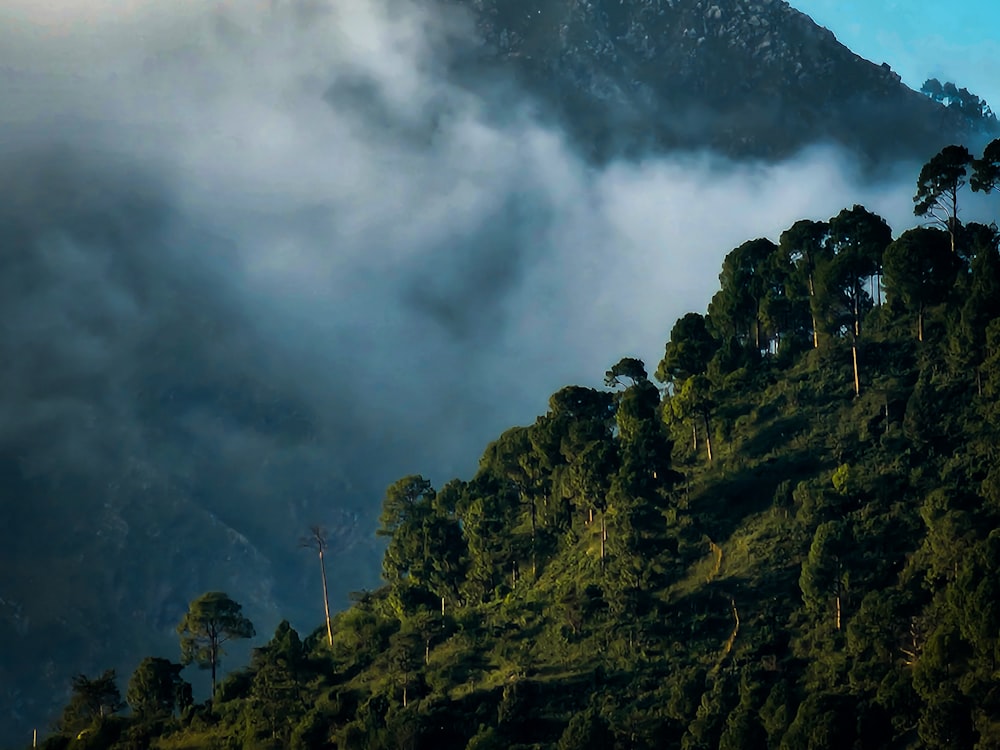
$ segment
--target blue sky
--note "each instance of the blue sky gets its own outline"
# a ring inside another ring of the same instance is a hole
[[[1000,113],[1000,2],[995,0],[802,0],[789,0],[792,6],[809,15],[819,24],[833,31],[839,40],[858,54],[876,63],[887,62],[912,88],[918,88],[929,76],[952,81],[985,99],[996,112]]]

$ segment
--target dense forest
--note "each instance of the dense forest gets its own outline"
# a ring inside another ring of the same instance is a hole
[[[469,748],[686,748],[1000,748],[1000,265],[998,227],[959,220],[966,189],[989,193],[1000,185],[1000,139],[976,157],[962,146],[947,146],[924,166],[916,183],[915,213],[927,222],[896,237],[884,219],[856,204],[826,221],[798,220],[777,239],[751,239],[728,253],[706,314],[692,312],[677,320],[651,382],[644,362],[627,357],[608,369],[605,390],[570,385],[556,392],[534,424],[511,428],[486,447],[476,475],[435,488],[422,476],[401,477],[385,493],[378,534],[385,538],[384,587],[355,594],[353,605],[302,638],[286,621],[241,669],[220,661],[227,641],[255,635],[238,604],[219,591],[195,599],[179,627],[179,661],[152,656],[120,683],[114,672],[73,678],[71,698],[44,748]],[[186,663],[212,670],[212,697],[199,703],[181,671]],[[303,541],[324,559],[326,535],[317,527]]]

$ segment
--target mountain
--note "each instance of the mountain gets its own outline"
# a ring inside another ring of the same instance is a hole
[[[865,61],[837,41],[833,34],[782,0],[543,0],[461,0],[476,13],[477,27],[489,48],[483,59],[516,71],[520,81],[598,158],[618,153],[640,154],[650,149],[708,149],[733,156],[772,159],[787,156],[808,145],[826,142],[844,146],[872,160],[889,161],[902,157],[924,158],[945,143],[968,137],[966,120],[905,86],[888,65]]]
[[[285,621],[242,669],[229,669],[213,700],[195,703],[182,680],[129,679],[128,694],[138,716],[104,716],[122,688],[105,687],[105,703],[85,701],[106,675],[79,684],[64,714],[64,730],[42,744],[48,750],[154,748],[360,748],[576,750],[687,748],[812,750],[942,748],[981,750],[1000,742],[1000,582],[1000,474],[996,462],[1000,384],[1000,236],[995,224],[958,227],[955,248],[945,230],[919,226],[895,238],[882,218],[857,205],[825,221],[799,220],[777,242],[751,238],[727,255],[707,314],[688,312],[674,324],[656,373],[665,389],[650,382],[643,362],[625,357],[606,372],[605,390],[568,385],[550,396],[548,410],[529,425],[509,428],[486,446],[475,475],[434,486],[420,475],[404,476],[386,490],[378,533],[386,538],[383,587],[355,594],[353,606],[303,638]]]
[[[330,529],[333,601],[345,601],[349,590],[377,581],[379,545],[370,535],[384,484],[443,445],[454,447],[454,464],[474,463],[476,449],[464,430],[484,432],[478,409],[504,410],[503,395],[468,393],[480,385],[459,366],[443,376],[435,359],[446,347],[429,345],[425,329],[412,328],[413,354],[361,372],[356,369],[385,323],[377,304],[352,300],[345,306],[366,311],[363,331],[334,323],[309,329],[304,313],[271,309],[245,278],[230,272],[234,240],[202,228],[201,207],[172,181],[169,159],[127,149],[170,128],[145,111],[131,111],[132,99],[95,112],[53,94],[56,121],[72,124],[64,143],[44,144],[45,128],[29,123],[30,139],[0,138],[0,392],[0,690],[0,738],[23,738],[66,700],[70,676],[116,666],[124,676],[144,654],[173,654],[176,625],[193,595],[225,587],[263,630],[284,616],[299,625],[318,612],[319,573],[313,556],[297,547],[312,522]],[[533,91],[533,103],[593,158],[690,148],[772,160],[813,142],[840,142],[877,160],[931,153],[960,132],[947,109],[901,86],[890,70],[862,61],[785,3],[519,2],[458,2],[473,15],[480,36],[464,47],[453,74],[472,90],[499,91],[514,78],[517,102]],[[520,196],[474,239],[446,257],[460,264],[496,236],[496,262],[441,305],[433,293],[450,275],[431,263],[392,290],[453,321],[499,289],[505,260],[539,232],[502,234],[532,207]],[[232,230],[259,233],[288,256],[331,224],[329,206],[303,199],[294,231],[268,233],[281,190],[241,196],[257,224]],[[300,330],[320,331],[333,354],[298,361],[291,345]],[[419,377],[440,379],[451,390],[443,403],[423,393]],[[365,291],[372,277],[398,271],[375,265],[349,279]],[[129,122],[111,139],[94,135],[118,116]],[[188,159],[206,161],[226,144],[220,138]],[[335,219],[347,225],[361,208],[346,201]],[[231,31],[219,20],[219,35],[241,53]],[[294,323],[275,337],[270,316]],[[469,350],[495,343],[468,336]],[[409,306],[388,315],[417,316]],[[396,168],[391,157],[377,169]],[[53,90],[75,89],[61,80]]]

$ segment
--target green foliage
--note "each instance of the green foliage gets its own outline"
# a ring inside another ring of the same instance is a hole
[[[886,248],[884,257],[885,275],[884,282],[889,303],[898,298],[910,310],[917,322],[915,327],[918,340],[924,341],[924,317],[926,309],[943,301],[953,286],[960,267],[958,256],[950,249],[948,234],[932,228],[923,227],[908,230]]]
[[[724,261],[720,275],[721,289],[713,298],[709,306],[709,317],[717,334],[724,339],[734,338],[747,347],[762,348],[764,335],[763,326],[763,304],[769,288],[773,285],[768,273],[774,267],[770,262],[778,247],[767,238],[759,238],[744,243],[729,253]]]
[[[122,710],[125,706],[116,683],[116,671],[111,669],[94,678],[89,678],[82,674],[76,676],[72,679],[70,700],[63,710],[57,726],[60,732],[72,734],[91,729],[101,720]]]
[[[574,715],[570,720],[556,745],[556,750],[603,750],[613,746],[613,736],[607,721],[592,707]]]
[[[659,364],[656,371],[656,378],[662,382],[673,382],[682,381],[694,375],[705,374],[710,361],[720,345],[711,334],[705,316],[695,313],[688,313],[677,321],[671,331],[670,338],[666,345],[664,357]]]
[[[159,657],[146,657],[133,673],[129,681],[126,696],[126,700],[134,715],[141,719],[147,719],[172,715],[176,709],[182,710],[193,704],[191,685],[181,678],[180,673],[184,666]]]

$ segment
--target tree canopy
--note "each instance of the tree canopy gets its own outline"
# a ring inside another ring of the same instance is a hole
[[[215,695],[217,684],[217,669],[224,654],[223,645],[232,639],[245,639],[255,636],[254,626],[242,613],[242,607],[225,593],[216,591],[203,594],[192,601],[187,612],[175,629],[180,637],[182,664],[196,663],[201,669],[210,669],[212,680],[212,695]]]

